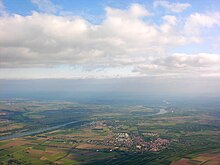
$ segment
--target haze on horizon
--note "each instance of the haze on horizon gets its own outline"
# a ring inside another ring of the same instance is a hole
[[[16,92],[20,90],[28,91],[34,87],[38,90],[72,91],[76,90],[85,91],[101,91],[141,93],[141,92],[171,95],[219,96],[220,62],[220,0],[209,0],[202,2],[198,0],[193,1],[185,0],[178,1],[174,0],[153,0],[147,1],[139,0],[119,1],[107,0],[81,1],[53,0],[26,0],[18,1],[0,0],[0,81],[2,93],[12,91]]]

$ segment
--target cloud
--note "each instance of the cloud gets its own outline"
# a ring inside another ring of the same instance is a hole
[[[210,28],[216,26],[220,26],[220,14],[219,12],[215,12],[213,13],[197,13],[191,14],[186,20],[185,27],[186,33],[187,31],[190,35],[193,34],[199,34],[201,32],[202,28]]]
[[[169,15],[165,15],[163,18],[168,24],[172,25],[176,25],[177,23],[177,18],[175,16]]]
[[[4,5],[2,1],[3,0],[0,0],[0,16],[7,16],[8,14]]]
[[[201,39],[199,34],[193,35],[189,35],[188,30],[191,27],[199,27],[201,26],[209,28],[218,25],[216,18],[217,13],[213,13],[212,21],[205,22],[208,26],[195,19],[198,14],[191,14],[188,18],[180,20],[174,15],[162,15],[160,23],[152,22],[152,16],[146,7],[139,4],[133,4],[127,9],[119,9],[108,7],[105,8],[105,18],[100,24],[94,24],[79,16],[63,16],[46,13],[33,12],[32,15],[24,16],[15,14],[13,15],[0,17],[0,67],[4,69],[9,68],[51,68],[59,66],[70,66],[79,67],[87,71],[92,72],[95,70],[103,70],[115,68],[122,68],[135,71],[135,75],[144,75],[153,74],[157,75],[164,74],[189,74],[207,71],[214,66],[219,62],[219,55],[211,53],[187,54],[169,53],[169,49],[174,49],[183,46],[200,43]],[[211,18],[211,12],[207,18]],[[204,16],[201,12],[199,15]]]
[[[121,63],[121,61],[130,61],[130,59],[142,59],[149,54],[157,54],[163,51],[165,45],[179,45],[184,44],[185,40],[184,36],[176,35],[171,26],[174,26],[169,22],[173,22],[175,18],[171,17],[172,21],[165,19],[164,24],[170,25],[170,31],[164,32],[163,27],[158,26],[147,21],[143,21],[143,17],[148,18],[149,12],[139,4],[132,4],[128,10],[123,10],[106,7],[106,19],[99,25],[93,24],[80,17],[67,17],[35,12],[30,16],[13,15],[9,17],[1,17],[0,36],[1,51],[0,55],[4,59],[1,63],[1,67],[11,67],[52,66],[62,64],[67,64],[72,65],[76,64],[84,65],[105,66],[124,65],[125,62]]]
[[[56,5],[50,0],[31,0],[32,3],[36,5],[38,6],[36,7],[38,7],[40,11],[51,14],[57,13],[57,12],[61,7],[57,5]]]
[[[189,3],[170,3],[169,1],[163,0],[157,0],[155,1],[154,2],[154,7],[162,7],[169,11],[176,13],[178,13],[182,12],[191,6]]]
[[[157,75],[155,76],[162,75],[171,74],[171,75],[175,74],[179,75],[186,74],[194,75],[195,76],[199,74],[203,75],[206,74],[208,75],[214,71],[219,73],[220,69],[219,65],[220,63],[220,55],[218,54],[201,53],[195,54],[175,53],[174,54],[162,57],[149,57],[149,59],[147,63],[138,65],[137,66],[135,70],[136,72],[140,72],[147,75]]]

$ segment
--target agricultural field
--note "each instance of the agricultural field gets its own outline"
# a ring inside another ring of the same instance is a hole
[[[72,102],[41,101],[31,100],[20,100],[12,99],[10,100],[1,100],[0,105],[0,164],[102,164],[170,164],[174,165],[191,164],[217,165],[220,161],[220,110],[216,107],[212,109],[200,108],[187,108],[163,104],[157,106],[135,105],[89,105]]]

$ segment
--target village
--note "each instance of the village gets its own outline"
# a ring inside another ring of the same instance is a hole
[[[88,140],[87,143],[90,144],[100,145],[109,146],[114,146],[114,148],[110,150],[119,150],[119,149],[138,152],[143,152],[148,151],[157,152],[162,150],[166,148],[173,140],[164,139],[159,137],[159,134],[150,132],[141,134],[137,132],[133,133],[134,132],[126,132],[124,129],[123,132],[112,133],[112,134],[111,138],[107,138],[103,140]],[[105,127],[111,128],[111,130],[115,130],[116,128],[117,127],[110,126],[104,121],[96,121],[98,122],[94,122],[90,123],[91,130],[92,129],[98,129],[100,130],[104,128]],[[143,136],[154,137],[153,140],[148,141],[144,140]]]

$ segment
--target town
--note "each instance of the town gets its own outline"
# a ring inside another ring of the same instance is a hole
[[[141,135],[137,132],[138,133],[126,132],[124,129],[123,132],[115,133],[109,138],[108,138],[101,140],[89,140],[86,142],[90,144],[101,145],[109,146],[113,146],[115,147],[110,150],[117,150],[121,148],[125,150],[140,152],[149,151],[156,152],[161,151],[161,150],[166,148],[170,143],[174,141],[175,140],[170,140],[161,138],[160,139],[159,134],[150,132],[148,133],[144,133]],[[106,127],[110,128],[111,130],[115,130],[115,127],[111,126],[106,123],[106,121],[96,121],[98,122],[94,122],[90,123],[90,125],[91,129],[102,130]],[[155,137],[154,140],[146,141],[142,138],[147,136],[148,137]]]

